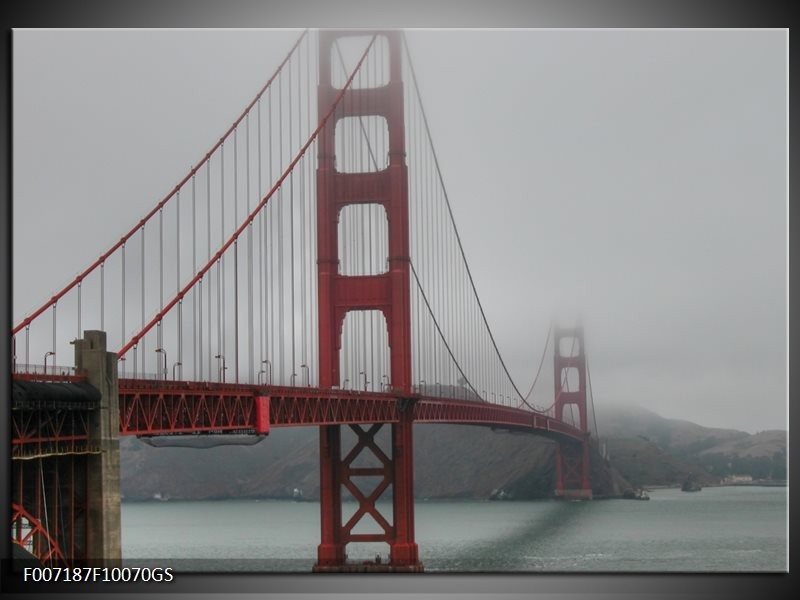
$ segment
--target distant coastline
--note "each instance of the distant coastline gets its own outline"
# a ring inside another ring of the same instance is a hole
[[[678,488],[693,473],[701,487],[787,487],[787,431],[772,431],[749,434],[741,431],[709,428],[686,421],[667,419],[649,411],[605,407],[600,434],[604,454],[594,455],[593,494],[596,499],[620,497],[627,488],[648,490]],[[294,489],[302,490],[303,500],[315,500],[319,497],[318,432],[312,428],[278,428],[261,443],[253,446],[225,446],[203,449],[149,446],[134,438],[121,438],[121,492],[127,500],[159,501],[241,499],[295,499]],[[462,425],[428,425],[415,428],[414,488],[417,499],[459,499],[484,500],[503,491],[501,500],[526,500],[551,498],[554,485],[552,442],[536,436],[511,436],[477,428],[466,433]]]

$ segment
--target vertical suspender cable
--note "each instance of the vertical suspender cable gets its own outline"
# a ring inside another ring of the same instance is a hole
[[[366,311],[359,311],[358,315],[360,323],[360,339],[361,343],[360,352],[360,368],[365,373],[364,378],[364,387],[362,388],[360,381],[358,388],[366,391],[367,382],[371,377],[371,372],[368,376],[368,353],[371,354],[367,339],[367,322],[368,316]],[[366,211],[363,206],[359,212],[360,224],[358,227],[358,237],[353,246],[358,249],[358,273],[367,273],[367,258],[365,234],[366,232]],[[351,126],[351,168],[362,169],[359,148],[364,147],[358,143],[358,138],[354,127]],[[360,71],[357,76],[360,82],[364,76]]]
[[[199,351],[198,340],[198,294],[202,300],[202,288],[203,284],[201,280],[196,291],[192,294],[192,344],[193,364],[192,377],[196,380],[203,380],[199,377],[198,360]],[[192,273],[197,271],[196,259],[196,178],[194,173],[192,176]]]
[[[366,371],[366,362],[365,358],[366,350],[364,318],[364,311],[353,312],[353,322],[357,328],[355,332],[354,355],[353,365],[354,369],[353,380],[356,384],[353,389],[362,389],[358,377],[359,372],[362,370]],[[352,263],[357,272],[363,272],[363,246],[359,245],[358,240],[359,234],[363,232],[363,227],[359,227],[357,223],[357,217],[354,215],[351,230],[351,254],[353,258]],[[354,142],[351,141],[350,152],[352,159],[351,163],[353,165],[355,148]]]
[[[319,85],[319,33],[315,38],[314,55],[318,58],[314,63],[314,83]],[[318,283],[316,276],[312,278],[312,297],[316,299],[318,291]],[[316,235],[311,237],[312,256],[316,257],[318,252]],[[314,325],[314,331],[319,332],[319,310],[313,312],[315,318]],[[316,343],[315,350],[312,354],[318,358],[319,346],[319,336],[314,337]],[[319,142],[315,140],[314,145],[319,147]],[[318,200],[315,196],[315,207]],[[319,371],[319,364],[317,367]]]
[[[226,346],[226,293],[227,282],[225,278],[225,255],[220,256],[218,265],[220,272],[218,279],[218,295],[220,295],[220,306],[218,309],[218,317],[220,321],[220,353],[222,365],[221,380],[223,379],[225,374]],[[224,220],[225,204],[224,192],[225,184],[224,161],[224,143],[220,148],[220,199],[221,214],[220,227],[220,243],[223,243],[225,239]]]
[[[177,193],[175,206],[176,210],[176,283],[176,293],[180,291],[181,288],[180,283],[180,263],[181,259],[180,254],[180,197],[180,192]]]
[[[180,281],[180,265],[181,261],[180,248],[180,190],[176,196],[175,208],[176,213],[176,293],[179,293],[181,288]],[[183,298],[178,303],[177,324],[177,359],[178,373],[182,380],[183,362],[183,349],[182,328],[183,322],[182,312]],[[168,377],[165,373],[165,379]]]
[[[299,184],[299,229],[300,239],[299,243],[300,257],[300,340],[301,347],[300,352],[301,364],[308,366],[306,351],[306,337],[307,333],[306,314],[306,305],[305,284],[307,269],[306,263],[305,242],[305,174],[308,161],[304,160],[300,167]],[[298,140],[303,141],[303,105],[304,96],[302,92],[302,68],[303,64],[302,57],[302,48],[298,53],[298,74],[297,81],[298,109],[297,113],[298,119]],[[309,384],[311,376],[309,367],[307,374]]]
[[[595,436],[599,443],[599,431],[597,425],[596,417],[596,413],[593,401],[593,393],[591,382],[590,372],[589,368],[588,357],[585,361],[589,394],[595,430]],[[584,356],[586,356],[585,346],[583,349]]]
[[[307,273],[303,280],[303,287],[301,294],[304,299],[304,310],[303,321],[306,325],[306,337],[303,342],[312,335],[313,329],[308,321],[310,321],[311,305],[312,301],[309,291],[311,285],[307,282],[313,275],[312,263],[308,258],[313,255],[310,251],[312,224],[306,220],[312,216],[311,205],[312,184],[311,177],[312,160],[308,160],[306,164],[305,176],[306,180],[306,196],[304,200],[304,214],[302,221],[305,225],[304,230],[309,229],[305,239],[308,249],[304,243],[303,248],[307,253],[303,259],[303,264],[306,265]],[[306,131],[311,132],[311,72],[310,68],[311,60],[311,42],[309,37],[306,41],[306,75],[304,79],[306,83]],[[308,346],[305,346],[303,351],[305,364],[309,365],[309,385],[313,374],[315,370],[311,368],[314,364],[313,357],[313,344],[309,343],[312,347],[312,355],[308,355]],[[306,211],[306,201],[309,205]]]
[[[248,283],[247,306],[248,314],[246,325],[248,336],[248,383],[255,383],[254,378],[254,327],[255,325],[253,317],[253,226],[250,222],[247,231],[247,279]],[[250,164],[250,116],[248,112],[246,120],[246,150],[245,154],[246,166],[245,172],[246,180],[246,196],[247,214],[249,214],[251,209]]]
[[[224,338],[225,332],[224,305],[224,255],[217,258],[217,307],[216,311],[217,319],[217,336],[218,348],[216,358],[218,355],[217,364],[218,381],[222,381],[225,350],[225,342]],[[220,148],[220,240],[220,244],[225,239],[224,232],[224,143]]]
[[[213,378],[212,361],[213,354],[211,350],[212,328],[212,278],[210,274],[206,278],[208,313],[207,323],[208,349],[207,357],[208,365],[207,376],[210,381]],[[206,183],[207,209],[206,213],[207,245],[207,257],[206,262],[210,262],[211,255],[212,239],[211,221],[212,217],[211,206],[211,159],[206,163]]]
[[[444,221],[441,217],[441,211],[440,188],[438,185],[435,189],[437,212],[437,228],[440,247],[439,251],[440,253],[439,262],[441,270],[440,279],[441,290],[439,298],[440,306],[440,319],[445,329],[445,336],[450,344],[453,340],[451,335],[452,331],[448,327],[449,300],[448,279],[448,257],[447,234],[448,230]],[[446,359],[447,357],[443,354],[444,363],[443,366],[443,379],[447,378],[449,380],[451,373],[451,366]]]
[[[126,281],[126,245],[124,242],[121,247],[121,322],[121,339],[126,340],[125,317]],[[123,366],[123,373],[124,371],[124,364]]]
[[[237,384],[239,381],[239,287],[238,282],[239,278],[238,249],[238,238],[234,241],[233,254],[234,258],[233,277],[234,305],[234,378]],[[238,180],[239,176],[238,167],[238,127],[234,130],[233,165],[234,200],[233,198],[234,214],[233,223],[234,227],[238,227]]]
[[[52,304],[53,311],[52,314],[52,346],[53,372],[56,372],[55,368],[56,364],[56,351],[57,329],[57,301]]]
[[[217,318],[217,338],[218,354],[219,358],[217,360],[222,360],[224,364],[224,343],[222,338],[223,334],[223,316],[221,312],[222,308],[222,300],[221,296],[222,292],[222,270],[221,265],[222,257],[219,257],[216,262],[217,280],[217,306],[216,310]],[[222,381],[222,371],[218,370],[218,380]]]
[[[300,281],[300,360],[302,365],[308,366],[306,341],[307,337],[306,308],[307,299],[306,294],[306,277],[308,269],[306,262],[306,237],[305,233],[306,225],[306,213],[305,209],[306,195],[306,174],[308,161],[304,160],[300,168],[299,187],[299,219]],[[298,139],[303,140],[303,112],[305,96],[302,90],[302,63],[302,49],[298,54],[298,119]],[[307,376],[310,384],[311,375],[309,367]]]
[[[375,311],[370,311],[368,315],[369,321],[369,348],[364,350],[369,352],[370,364],[369,371],[372,388],[373,392],[375,388],[375,381],[380,379],[380,374],[375,371],[375,353],[380,351],[375,336]],[[365,217],[367,223],[365,257],[365,262],[368,262],[364,272],[370,275],[374,274],[373,263],[373,236],[372,225],[374,209],[372,205],[367,205]],[[365,143],[360,143],[358,147],[359,149],[359,157],[360,169],[366,171],[370,169],[364,156]],[[369,81],[369,69],[366,73],[367,83],[368,87],[375,87],[374,74],[377,64],[373,55],[372,60],[373,81]],[[370,147],[371,138],[367,137],[365,146]],[[362,241],[364,238],[365,233],[362,229]],[[378,49],[380,44],[375,44]]]
[[[266,279],[267,284],[272,284],[267,295],[269,306],[269,339],[270,355],[269,360],[271,360],[273,366],[277,364],[276,358],[275,345],[276,340],[274,324],[275,316],[275,305],[274,298],[276,285],[272,278],[277,276],[277,271],[274,267],[274,261],[276,254],[274,244],[277,236],[275,235],[276,213],[274,206],[268,206],[268,210],[270,211],[269,228],[270,235],[268,241],[267,250],[269,255],[269,259],[268,263],[270,271],[269,275]],[[269,172],[268,185],[272,185],[273,169],[273,158],[274,154],[273,141],[272,108],[273,99],[272,89],[270,89],[268,107],[268,119],[269,165]]]
[[[289,216],[290,220],[289,237],[290,289],[291,325],[291,374],[294,375],[296,370],[295,341],[295,275],[294,252],[294,172],[293,169],[289,176]],[[288,76],[288,143],[290,154],[292,153],[293,144],[292,93],[292,64],[289,65]],[[291,383],[296,386],[296,379],[293,378]]]
[[[105,262],[103,261],[100,266],[100,329],[105,331],[104,322],[104,270]]]
[[[142,232],[141,239],[141,328],[143,330],[146,322],[145,319],[145,226],[143,223],[141,231]],[[141,339],[142,363],[143,374],[146,370],[145,343],[144,338]]]
[[[77,283],[77,338],[82,338],[81,325],[81,294],[82,282]]]
[[[414,171],[413,189],[414,193],[414,201],[412,205],[414,209],[414,225],[410,228],[414,236],[414,244],[411,250],[412,265],[421,255],[419,245],[420,238],[419,231],[422,226],[420,214],[419,179],[420,175],[419,166],[419,145],[417,131],[419,124],[416,119],[416,115],[409,97],[404,104],[408,109],[411,137],[412,156]],[[422,353],[420,347],[421,336],[420,329],[420,322],[422,318],[419,300],[419,289],[418,286],[415,290],[416,307],[414,311],[414,320],[416,324],[416,337],[415,341],[416,349],[415,355],[417,368],[414,378],[417,383],[417,391],[419,391],[419,383],[422,378]]]
[[[278,308],[279,339],[278,348],[280,366],[279,371],[280,382],[284,383],[285,371],[284,335],[285,331],[284,308],[284,287],[283,283],[284,275],[283,250],[283,228],[284,224],[283,213],[283,184],[279,191],[278,216],[278,251],[277,255],[278,267],[278,282],[277,289],[279,297]],[[279,171],[283,170],[283,90],[283,71],[280,72],[278,81],[279,85],[278,92],[278,136],[279,140],[278,148]]]
[[[179,366],[178,367],[178,374],[172,377],[175,378],[182,379],[182,369],[183,365],[182,360],[182,349],[183,345],[182,340],[182,323],[183,319],[182,314],[183,302],[183,298],[181,298],[178,303],[177,314],[177,326],[178,348],[178,359],[175,365],[173,365],[173,373],[174,371],[174,366]],[[165,372],[165,379],[167,379],[167,375]]]
[[[383,333],[386,329],[385,321],[380,313],[373,313],[373,318],[377,323],[377,329],[380,341],[378,345],[378,359],[379,372],[374,375],[383,383],[383,376],[387,370],[385,366],[387,358],[388,336],[385,340]],[[382,218],[385,211],[379,206],[373,206],[371,213],[371,226],[374,221],[376,234],[376,248],[382,251],[386,248],[386,260],[388,260],[388,234],[383,226]],[[380,79],[373,82],[374,87],[381,85],[386,75],[384,60],[384,44],[378,44]],[[385,159],[388,167],[388,122],[386,128],[380,126],[381,143],[377,146],[381,149],[387,148]],[[373,268],[373,274],[383,270],[387,266],[374,264]],[[376,263],[380,256],[377,251],[375,257]],[[371,144],[367,146],[372,156]],[[386,246],[382,243],[386,234]],[[376,125],[382,122],[376,118]],[[408,204],[406,191],[406,205]]]
[[[164,247],[163,224],[163,207],[159,209],[159,310],[164,304],[163,298],[164,276]],[[163,335],[162,324],[160,320],[157,325],[157,347],[163,349]],[[161,360],[157,361],[157,365],[161,364]],[[160,366],[159,367],[156,373],[160,372]]]
[[[264,288],[265,253],[266,219],[267,210],[263,210],[259,215],[259,261],[258,265],[259,279],[259,311],[260,317],[259,319],[260,325],[259,329],[260,355],[259,371],[263,368],[263,361],[265,358],[265,344],[266,312]],[[260,198],[262,194],[262,174],[263,170],[262,155],[262,142],[261,97],[259,97],[257,108],[257,160],[258,170],[257,177],[258,197]]]
[[[197,307],[197,369],[195,373],[195,379],[198,381],[204,381],[203,346],[203,320],[204,316],[203,303],[203,281],[202,279],[198,290]],[[205,281],[208,282],[209,278],[204,276]]]

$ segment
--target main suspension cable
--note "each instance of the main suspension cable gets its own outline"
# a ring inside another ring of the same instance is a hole
[[[428,138],[436,172],[438,176],[449,216],[454,229],[455,236],[476,301],[493,347],[505,373],[514,390],[520,398],[524,397],[511,376],[496,343],[495,339],[486,317],[485,312],[477,292],[473,277],[467,261],[460,235],[456,226],[449,198],[434,146],[426,114],[423,106],[415,71],[408,46],[403,34],[403,43],[410,71],[426,134]]]

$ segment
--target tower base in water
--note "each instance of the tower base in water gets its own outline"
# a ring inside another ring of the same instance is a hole
[[[567,500],[592,500],[593,496],[592,489],[565,489],[567,490],[556,491],[555,494],[556,499]]]
[[[423,565],[419,563],[411,565],[394,565],[387,563],[379,563],[372,561],[367,561],[360,563],[346,563],[334,566],[314,565],[312,571],[315,573],[410,573],[417,573],[424,572]]]

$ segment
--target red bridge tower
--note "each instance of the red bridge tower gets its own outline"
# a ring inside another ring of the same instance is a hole
[[[578,427],[586,434],[584,440],[579,443],[568,441],[559,441],[556,450],[556,497],[568,499],[592,499],[592,492],[589,474],[589,435],[586,396],[586,362],[584,348],[583,327],[577,326],[573,328],[554,328],[554,349],[555,419],[563,420],[565,405],[576,405],[579,417]],[[571,389],[570,383],[573,388],[576,382],[578,387]]]
[[[318,137],[317,208],[319,300],[319,379],[321,388],[340,386],[339,355],[344,318],[349,311],[380,310],[386,319],[390,352],[392,392],[398,397],[398,421],[391,424],[392,453],[389,458],[376,446],[375,435],[383,424],[376,424],[365,430],[356,425],[350,425],[359,438],[355,446],[343,459],[340,425],[320,426],[321,535],[315,571],[337,571],[360,570],[363,566],[346,564],[345,545],[349,542],[387,542],[390,547],[390,563],[371,567],[394,571],[422,571],[414,536],[411,352],[409,217],[405,149],[401,41],[399,31],[382,31],[377,34],[376,42],[383,36],[388,46],[389,81],[381,87],[346,89],[339,106]],[[388,221],[388,271],[382,274],[350,276],[339,274],[338,225],[340,211],[347,205],[377,203],[384,207]],[[375,172],[339,172],[336,167],[336,123],[344,117],[384,117],[388,131],[388,167]],[[329,109],[339,91],[332,85],[331,64],[336,55],[334,45],[338,38],[364,35],[363,31],[320,31],[318,109],[321,118]],[[378,510],[374,503],[391,484],[393,495],[392,524]],[[342,523],[342,485],[352,494],[358,504],[357,510],[347,523]],[[383,533],[354,533],[353,528],[367,513],[378,523]],[[353,467],[354,461],[363,450],[371,450],[382,466],[375,468]],[[357,485],[357,476],[380,476],[382,480],[368,496]]]

